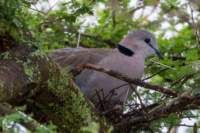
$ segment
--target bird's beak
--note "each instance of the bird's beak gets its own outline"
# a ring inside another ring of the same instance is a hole
[[[159,50],[154,47],[153,46],[153,45],[149,43],[149,46],[154,50],[156,55],[161,59],[163,59],[163,55],[161,54]]]
[[[154,50],[156,54],[160,59],[164,59],[162,54],[161,54],[159,50],[155,49]]]

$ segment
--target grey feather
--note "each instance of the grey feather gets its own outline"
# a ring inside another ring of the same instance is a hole
[[[112,49],[107,49],[89,48],[91,49],[83,48],[66,48],[62,49],[59,49],[54,51],[49,54],[49,57],[53,59],[55,61],[62,67],[68,67],[70,71],[72,69],[73,69],[77,66],[81,64],[92,63],[90,64],[95,64],[99,62],[101,60],[107,56],[111,53]]]
[[[71,69],[75,68],[77,65],[82,64],[88,63],[95,64],[101,67],[108,69],[113,70],[122,74],[126,75],[131,78],[136,78],[138,79],[142,77],[144,70],[144,64],[145,58],[153,54],[155,54],[155,50],[146,43],[144,39],[148,38],[153,47],[157,50],[157,43],[155,37],[150,32],[142,30],[134,30],[136,31],[129,32],[127,36],[120,42],[120,46],[121,45],[134,52],[133,56],[128,56],[119,52],[117,49],[103,49],[93,48],[89,49],[83,48],[68,48],[56,50],[48,55],[62,67],[67,67]],[[85,70],[75,77],[76,83],[88,98],[97,104],[99,100],[96,93],[97,92],[101,93],[100,96],[105,98],[105,96],[110,95],[113,89],[127,83],[125,82],[100,72],[95,71],[91,70]],[[128,94],[131,94],[132,92],[127,85],[116,89],[115,94],[111,98],[107,98],[107,100],[110,104],[112,108],[116,103],[122,105],[127,99]]]

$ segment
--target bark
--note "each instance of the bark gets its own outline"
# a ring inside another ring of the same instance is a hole
[[[82,131],[82,127],[86,127],[91,122],[97,123],[94,120],[93,114],[88,103],[73,82],[70,76],[67,72],[67,70],[63,70],[59,67],[45,55],[41,54],[38,50],[35,51],[26,45],[20,44],[16,44],[3,51],[0,51],[0,88],[0,99],[1,103],[7,102],[13,106],[26,106],[26,110],[24,112],[28,114],[30,113],[33,114],[33,118],[42,123],[47,123],[51,121],[57,126],[59,132],[64,132],[77,133]],[[0,114],[2,113],[0,110]]]

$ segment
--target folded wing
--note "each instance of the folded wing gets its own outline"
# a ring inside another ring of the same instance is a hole
[[[73,69],[77,66],[81,64],[91,63],[92,64],[96,64],[111,53],[112,50],[110,49],[105,49],[89,48],[91,49],[83,48],[64,48],[62,49],[58,49],[50,53],[49,56],[51,58],[55,61],[62,67],[68,67],[70,71],[72,69]]]

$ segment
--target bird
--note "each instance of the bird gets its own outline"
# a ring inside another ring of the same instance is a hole
[[[59,64],[63,68],[67,67],[70,71],[79,65],[88,63],[97,65],[104,68],[118,72],[127,76],[134,79],[141,79],[144,73],[144,67],[145,67],[144,63],[146,58],[155,54],[159,56],[157,57],[163,58],[161,53],[159,52],[157,42],[155,36],[151,32],[144,30],[133,30],[128,32],[128,33],[119,43],[114,49],[100,48],[64,48],[55,50],[49,54],[49,57]],[[133,93],[133,92],[127,82],[118,79],[110,76],[104,73],[86,69],[79,74],[75,77],[75,82],[83,93],[97,106],[100,106],[101,102],[106,106],[103,108],[112,108],[118,105],[123,106],[126,101],[128,96]],[[137,88],[134,84],[132,88]]]

